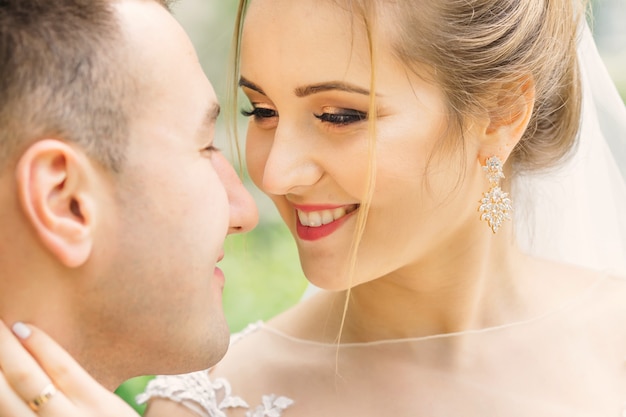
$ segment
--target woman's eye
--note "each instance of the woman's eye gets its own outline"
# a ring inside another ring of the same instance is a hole
[[[315,117],[323,122],[330,123],[336,125],[346,125],[362,121],[367,120],[368,117],[367,113],[362,112],[354,110],[344,110],[337,113],[328,113],[314,114]]]
[[[261,107],[253,107],[253,110],[244,110],[246,109],[241,110],[241,115],[248,117],[252,117],[256,120],[260,120],[272,118],[278,116],[278,113],[274,110],[269,108]]]

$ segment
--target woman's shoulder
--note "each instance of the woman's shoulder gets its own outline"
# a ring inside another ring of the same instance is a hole
[[[607,297],[608,301],[610,301],[609,305],[615,308],[626,310],[626,275],[607,273],[602,273],[598,287],[598,293],[602,296]]]
[[[603,271],[598,271],[576,268],[566,268],[560,282],[571,281],[576,289],[573,296],[564,303],[566,309],[562,316],[569,323],[568,327],[579,334],[584,334],[587,339],[594,339],[605,346],[616,348],[616,353],[626,357],[626,276]],[[557,282],[552,290],[557,292],[563,287]]]
[[[268,383],[280,377],[283,371],[297,369],[305,359],[301,354],[299,343],[293,343],[297,339],[298,333],[295,337],[289,336],[291,328],[306,328],[306,321],[302,311],[308,308],[301,308],[307,303],[303,302],[280,314],[268,322],[260,321],[249,325],[240,332],[233,335],[231,339],[231,344],[226,355],[211,371],[211,375],[228,377],[229,380],[236,381],[240,380],[241,385],[252,385],[259,386],[262,381]],[[248,384],[243,380],[250,379],[249,375],[255,375],[255,382]]]
[[[602,271],[595,271],[583,270],[580,274],[588,278],[589,283],[588,288],[582,292],[583,301],[587,307],[586,310],[590,316],[603,317],[606,319],[612,318],[626,324],[626,276]]]
[[[591,315],[605,315],[619,319],[626,320],[626,276],[622,274],[567,265],[559,265],[555,271],[556,279],[548,282],[550,286],[554,285],[553,290],[573,294],[575,300],[579,299],[585,306],[584,311]]]
[[[224,376],[230,379],[238,379],[239,375],[243,373],[248,376],[252,372],[259,377],[263,377],[262,374],[272,374],[272,359],[281,354],[280,349],[268,334],[268,328],[266,322],[260,321],[250,324],[239,332],[232,334],[231,341],[228,351],[222,360],[214,367],[209,371],[213,377]]]
[[[326,323],[319,318],[324,316],[324,304],[316,296],[301,302],[267,322],[257,322],[233,336],[231,345],[226,355],[210,372],[211,380],[224,379],[230,382],[233,393],[243,398],[250,404],[265,404],[269,398],[301,398],[303,392],[308,392],[309,385],[321,378],[320,374],[329,369],[334,370],[334,362],[326,363],[329,358],[334,358],[336,346],[319,342],[311,331],[315,326],[309,323]],[[306,378],[300,377],[307,374]]]
[[[257,332],[265,326],[263,321],[260,320],[249,324],[241,330],[237,332],[232,334],[230,340],[230,348],[236,344],[247,337]]]
[[[595,289],[588,297],[588,303],[587,316],[590,322],[594,326],[607,327],[607,330],[611,333],[622,335],[622,339],[626,342],[626,277],[618,275],[604,273],[598,282]],[[624,352],[626,355],[626,348]]]

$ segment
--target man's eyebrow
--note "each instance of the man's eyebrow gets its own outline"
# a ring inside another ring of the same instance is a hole
[[[209,106],[201,123],[198,130],[198,134],[203,135],[210,131],[221,111],[221,106],[216,102],[212,102]]]
[[[336,90],[370,96],[370,91],[366,89],[353,84],[348,83],[339,81],[332,81],[330,82],[325,82],[301,87],[297,87],[294,92],[297,97],[304,97],[310,95],[327,91]]]
[[[207,112],[207,118],[206,116],[207,121],[214,122],[218,117],[221,111],[221,108],[219,104],[214,102],[210,106]]]
[[[221,106],[216,102],[212,102],[206,112],[205,117],[202,123],[202,128],[208,128],[212,126],[216,121],[221,111]]]

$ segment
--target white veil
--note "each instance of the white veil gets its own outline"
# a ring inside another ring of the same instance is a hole
[[[579,143],[572,156],[564,165],[544,173],[523,175],[514,180],[513,193],[516,205],[515,224],[517,238],[522,248],[534,255],[626,276],[626,109],[599,55],[589,28],[586,24],[580,36],[578,54],[582,77],[583,109]]]

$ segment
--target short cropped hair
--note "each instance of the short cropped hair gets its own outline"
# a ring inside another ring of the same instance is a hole
[[[127,67],[127,50],[120,25],[110,0],[0,0],[0,169],[4,166],[9,158],[39,139],[52,137],[78,144],[92,157],[110,169],[118,171],[122,163],[129,130],[129,119],[136,96],[133,70]],[[160,4],[169,9],[169,1],[155,0]]]

